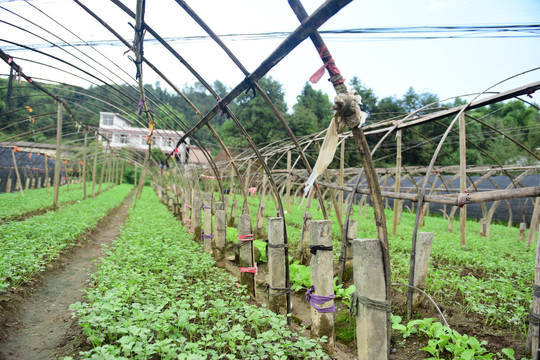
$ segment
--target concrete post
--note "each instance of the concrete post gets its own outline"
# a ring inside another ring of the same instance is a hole
[[[223,259],[224,257],[226,242],[226,213],[223,202],[216,202],[215,206],[216,208],[215,212],[215,216],[214,233],[213,232],[215,246],[214,251],[214,255],[215,259],[219,261]]]
[[[29,189],[30,185],[30,178],[28,177],[26,177],[25,181],[25,185],[24,189],[27,190]]]
[[[213,194],[209,193],[205,193],[204,196],[203,206],[204,216],[204,235],[202,236],[204,249],[208,252],[212,252],[212,244],[213,240],[212,229],[212,210]]]
[[[202,235],[202,200],[199,193],[195,193],[193,197],[192,214],[192,222],[194,233],[194,240],[198,242],[202,241],[201,233]]]
[[[416,249],[415,264],[413,278],[413,286],[417,287],[423,290],[426,288],[428,271],[430,257],[433,240],[433,233],[427,232],[419,232],[416,241]],[[419,306],[424,299],[424,295],[416,291],[415,290],[413,297],[413,309]]]
[[[310,223],[312,218],[312,214],[305,212],[304,215],[302,224],[300,248],[300,264],[305,265],[309,265],[310,260],[311,258],[311,254],[309,250],[309,244],[311,236],[310,233]]]
[[[250,215],[246,214],[241,214],[238,218],[238,224],[239,244],[240,248],[239,255],[239,266],[241,277],[241,284],[247,286],[248,293],[254,297],[256,297],[255,289],[255,284],[256,264],[254,263],[253,242],[253,238]]]
[[[330,296],[334,295],[333,282],[333,259],[331,248],[332,245],[331,220],[320,220],[318,221],[311,221],[311,230],[310,247],[312,251],[321,246],[328,248],[326,249],[318,249],[311,257],[310,265],[311,271],[311,283],[314,288],[313,295],[324,296]],[[331,356],[334,354],[334,312],[320,312],[314,308],[312,303],[311,310],[311,317],[312,321],[311,332],[311,337],[316,338],[327,337],[327,342],[321,344]],[[321,309],[329,308],[334,306],[334,299],[317,305]]]
[[[383,264],[382,251],[380,240],[376,239],[355,239],[352,243],[354,258],[354,282],[358,299],[357,304],[356,326],[357,338],[357,355],[358,359],[380,360],[387,360],[388,352],[386,311],[383,306],[375,308],[372,304],[373,302],[385,304],[386,298],[385,280]]]
[[[286,296],[285,262],[284,241],[284,223],[283,218],[279,217],[269,218],[267,223],[268,233],[268,253],[267,253],[269,277],[268,281],[269,287],[269,309],[278,314],[285,314],[287,309]]]

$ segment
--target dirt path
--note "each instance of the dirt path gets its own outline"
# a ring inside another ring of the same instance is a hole
[[[24,360],[54,359],[73,351],[72,345],[80,333],[77,323],[69,309],[70,304],[83,300],[84,290],[87,286],[90,279],[90,274],[94,272],[96,267],[95,259],[102,257],[104,253],[104,245],[110,246],[114,238],[119,235],[120,228],[125,222],[131,200],[131,194],[125,202],[108,215],[88,237],[88,242],[83,242],[81,246],[69,254],[56,265],[54,269],[44,275],[41,284],[31,293],[17,299],[10,299],[13,303],[11,307],[15,312],[5,326],[1,331],[7,333],[7,339],[0,344],[0,359],[5,360],[11,359]]]

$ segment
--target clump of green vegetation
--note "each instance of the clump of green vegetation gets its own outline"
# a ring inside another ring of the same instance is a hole
[[[94,276],[94,285],[87,293],[86,302],[71,305],[93,349],[79,354],[84,358],[96,358],[105,359],[119,357],[143,359],[155,356],[168,359],[329,359],[315,340],[307,339],[290,330],[286,325],[286,319],[266,309],[248,304],[245,287],[235,287],[235,279],[221,269],[214,267],[214,261],[199,245],[191,240],[181,223],[174,219],[165,206],[159,203],[155,195],[146,188],[136,208],[130,210],[129,218],[121,234]]]

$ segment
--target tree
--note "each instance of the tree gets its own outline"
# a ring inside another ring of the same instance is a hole
[[[279,121],[275,117],[271,110],[260,96],[251,97],[251,92],[249,95],[245,93],[238,97],[238,106],[235,112],[238,119],[251,137],[255,144],[262,145],[281,139],[287,136],[286,132]],[[285,101],[283,89],[281,84],[270,77],[259,80],[259,84],[269,97],[283,117],[287,119],[287,107]],[[229,118],[223,125],[220,131],[225,143],[233,147],[247,147],[248,143],[233,121]]]
[[[367,87],[363,84],[359,78],[355,76],[349,82],[350,88],[354,90],[362,97],[362,102],[361,109],[366,113],[370,114],[378,112],[377,102],[378,98],[374,93],[373,89]]]
[[[314,90],[307,82],[301,94],[297,96],[297,102],[293,107],[294,112],[291,117],[290,126],[296,136],[301,136],[321,131],[328,127],[332,117],[332,113],[331,104],[326,94],[319,90]]]

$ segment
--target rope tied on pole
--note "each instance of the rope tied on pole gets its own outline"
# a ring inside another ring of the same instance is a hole
[[[317,251],[333,251],[333,247],[332,245],[328,246],[322,245],[310,245],[309,248],[310,248],[310,252],[312,255],[316,255]]]
[[[468,190],[463,193],[459,193],[458,195],[458,199],[457,200],[458,204],[457,205],[461,208],[463,208],[464,204],[465,206],[467,202],[467,197],[469,194]]]
[[[335,298],[335,294],[330,295],[326,296],[322,295],[316,295],[312,293],[315,291],[314,285],[311,286],[306,293],[306,301],[309,301],[311,306],[316,310],[321,313],[328,313],[335,312],[335,304],[325,308],[321,308],[317,306],[332,300]]]
[[[335,76],[340,75],[340,72],[336,65],[334,60],[331,55],[326,45],[324,44],[316,49],[324,63],[310,78],[309,81],[315,84],[321,79],[324,74],[326,68],[330,72],[331,76]],[[338,83],[342,83],[346,80],[343,78],[341,78]]]
[[[361,96],[352,91],[351,92],[338,94],[335,98],[333,108],[335,112],[322,144],[317,161],[304,187],[304,197],[307,197],[317,177],[321,175],[332,162],[339,140],[338,134],[342,133],[347,126],[352,129],[360,126],[365,123],[367,117],[367,113],[361,111],[360,106],[362,103]]]

